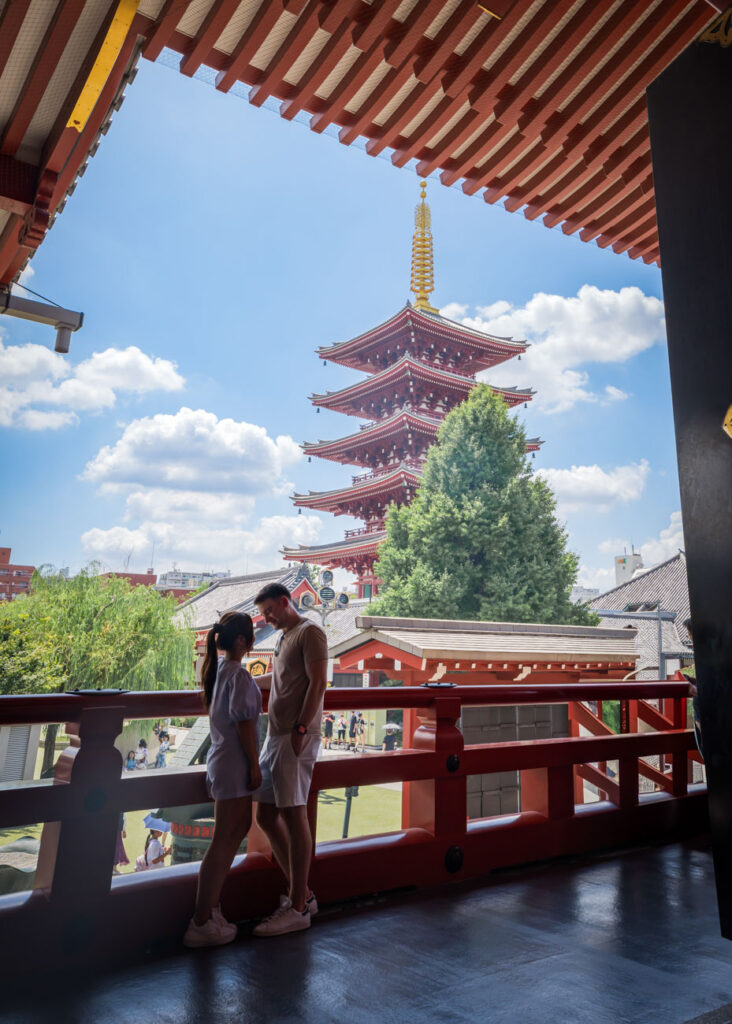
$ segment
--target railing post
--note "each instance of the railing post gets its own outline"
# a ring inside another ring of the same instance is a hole
[[[638,806],[639,784],[639,769],[637,757],[619,758],[619,778],[620,808],[627,808]]]
[[[433,751],[444,758],[444,769],[454,774],[437,778],[410,782],[406,812],[406,827],[421,827],[437,835],[453,836],[465,833],[467,818],[467,783],[465,775],[459,772],[460,760],[463,750],[463,737],[457,726],[461,708],[459,700],[446,695],[436,697],[431,707],[418,711],[419,726],[414,734],[412,745],[414,749]]]
[[[521,794],[521,811],[535,811],[550,819],[569,817],[574,813],[574,765],[560,765],[550,767],[522,770],[520,774]]]
[[[67,782],[73,789],[74,815],[43,829],[43,865],[46,876],[52,863],[51,897],[54,902],[74,906],[82,915],[109,894],[120,811],[122,757],[113,742],[122,730],[124,708],[87,706],[82,709],[79,725],[67,726],[73,744],[58,759],[55,778],[57,782]]]

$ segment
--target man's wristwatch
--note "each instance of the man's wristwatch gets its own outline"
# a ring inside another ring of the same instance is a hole
[[[307,734],[307,726],[301,723],[294,725],[294,729],[298,735],[303,736]]]

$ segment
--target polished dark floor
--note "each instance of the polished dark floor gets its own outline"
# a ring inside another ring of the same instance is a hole
[[[396,894],[322,912],[309,932],[268,940],[253,939],[244,928],[237,943],[215,951],[181,952],[76,984],[70,979],[53,985],[53,997],[27,997],[13,1009],[4,999],[0,1020],[20,1024],[228,1024],[232,1022],[386,1024],[444,1024],[681,1024],[696,1018],[727,1024],[732,1018],[732,944],[719,938],[710,852],[703,845],[687,843],[632,850],[602,858],[583,858],[495,874],[480,885],[460,885],[429,892]]]

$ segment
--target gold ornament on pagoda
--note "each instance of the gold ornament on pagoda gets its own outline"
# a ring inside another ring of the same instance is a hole
[[[415,208],[415,230],[412,241],[412,260],[410,289],[416,296],[413,306],[417,309],[437,313],[437,309],[431,305],[429,298],[434,288],[434,267],[433,244],[431,229],[431,212],[426,200],[426,182],[420,182],[421,194],[421,201]]]

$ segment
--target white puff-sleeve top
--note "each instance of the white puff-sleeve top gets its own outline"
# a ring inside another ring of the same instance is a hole
[[[249,786],[249,761],[241,744],[236,726],[236,722],[258,719],[262,709],[261,692],[251,676],[238,662],[222,657],[218,661],[217,674],[209,714],[210,730],[212,743],[207,758],[208,788],[214,800],[229,799],[250,795],[253,791]]]

